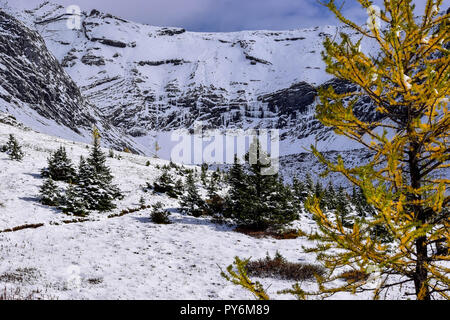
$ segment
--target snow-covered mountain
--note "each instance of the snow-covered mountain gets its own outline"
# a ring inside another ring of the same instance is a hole
[[[0,111],[7,112],[13,115],[24,123],[42,132],[76,140],[88,141],[92,125],[97,125],[104,133],[105,140],[118,148],[128,147],[133,150],[133,143],[127,140],[121,132],[110,125],[108,120],[82,95],[77,85],[64,70],[56,59],[47,49],[44,41],[38,33],[30,29],[18,20],[4,12],[0,10]]]
[[[32,10],[20,11],[10,2],[8,11],[14,11],[19,18],[42,35],[47,47],[78,86],[82,94],[114,128],[121,130],[139,145],[138,149],[151,155],[155,138],[161,140],[160,145],[168,144],[168,132],[174,129],[191,128],[195,121],[202,121],[205,127],[217,129],[232,128],[269,128],[280,129],[282,139],[281,154],[297,154],[317,139],[321,148],[331,150],[355,149],[355,145],[340,137],[336,137],[329,128],[324,128],[314,117],[317,87],[329,82],[340,90],[355,90],[352,86],[332,78],[326,73],[320,54],[324,38],[343,30],[329,26],[287,31],[248,31],[229,33],[205,33],[191,32],[178,28],[156,27],[135,23],[97,11],[76,13],[67,13],[64,7],[47,2]],[[374,117],[364,110],[367,101],[362,100],[359,107],[363,116]],[[363,41],[362,50],[370,50],[370,43]],[[160,153],[168,159],[170,147]],[[80,29],[71,29],[67,27],[79,22]]]

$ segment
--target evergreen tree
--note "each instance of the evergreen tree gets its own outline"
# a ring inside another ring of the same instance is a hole
[[[73,194],[77,193],[78,196],[82,197],[85,203],[85,208],[90,210],[94,210],[97,206],[96,194],[97,188],[97,183],[94,170],[88,163],[82,155],[80,158],[77,174],[76,186],[73,186]]]
[[[337,198],[339,195],[340,194],[337,195],[335,191],[332,183],[329,183],[328,187],[325,191],[324,197],[325,201],[325,204],[328,210],[335,210],[337,207]]]
[[[325,194],[324,189],[322,185],[318,179],[314,187],[313,197],[317,197],[317,199],[320,199],[320,206],[322,209],[322,210],[326,209],[326,200],[324,196]]]
[[[218,189],[217,185],[217,181],[213,174],[210,178],[209,181],[207,188],[207,198],[206,202],[208,214],[215,217],[219,218],[223,216],[225,208],[225,200],[217,193]]]
[[[307,172],[305,180],[306,182],[306,189],[309,194],[310,195],[314,193],[315,192],[314,183],[314,182],[310,174],[308,173]]]
[[[181,195],[183,190],[181,184],[180,186],[181,181],[176,181],[178,182],[174,183],[174,179],[170,172],[170,171],[169,167],[165,166],[164,166],[162,170],[162,173],[156,180],[153,184],[153,188],[155,192],[168,194],[168,196],[173,198],[177,198]]]
[[[356,213],[357,212],[358,216],[363,217],[373,216],[375,213],[373,206],[368,203],[365,195],[362,189],[358,187],[359,188],[353,188],[353,192],[352,194],[351,201],[355,208]]]
[[[268,192],[267,196],[265,218],[266,221],[263,227],[280,227],[291,222],[299,217],[298,214],[299,207],[295,204],[295,200],[291,191],[289,187],[285,186],[281,177],[277,182],[275,179],[272,192]]]
[[[303,204],[306,199],[308,195],[306,188],[307,188],[305,184],[300,181],[297,177],[295,177],[293,178],[292,187],[292,191],[295,198],[297,202],[297,205]]]
[[[59,203],[59,207],[64,213],[68,214],[72,214],[78,216],[86,216],[88,213],[88,207],[89,205],[81,193],[79,188],[75,184],[70,184],[65,194],[61,199]]]
[[[216,184],[220,184],[222,181],[222,177],[221,172],[219,168],[218,168],[212,173],[212,177],[216,182]]]
[[[163,209],[163,204],[160,202],[155,203],[157,204],[152,205],[152,209],[150,218],[154,223],[161,224],[170,224],[171,222],[169,218],[170,214],[170,212],[166,210]]]
[[[207,185],[207,195],[210,199],[211,198],[217,195],[217,189],[218,191],[217,182],[214,178],[214,176],[211,176]]]
[[[93,170],[97,176],[105,180],[105,181],[109,183],[112,181],[113,177],[109,168],[106,164],[106,156],[101,149],[100,142],[100,134],[97,128],[94,128],[93,133],[93,147],[88,158],[87,157],[87,162],[93,169]]]
[[[207,178],[208,164],[204,163],[203,163],[201,167],[201,173],[200,178],[203,185],[204,186],[208,185],[207,184]]]
[[[44,181],[44,182],[40,189],[40,200],[42,204],[50,206],[57,206],[59,203],[61,196],[58,190],[58,188],[54,181],[50,178],[49,178]]]
[[[186,192],[181,198],[181,203],[182,211],[187,214],[195,217],[199,217],[205,213],[205,204],[198,192],[198,190],[195,184],[195,180],[193,174],[189,173],[186,179],[186,186],[185,188]]]
[[[183,182],[181,178],[179,178],[176,182],[174,187],[175,193],[178,195],[176,196],[180,196],[182,195],[184,191],[184,187]]]
[[[298,217],[298,213],[293,203],[293,198],[290,192],[279,179],[277,174],[265,174],[271,165],[271,160],[269,155],[262,150],[258,139],[255,139],[250,146],[249,151],[246,156],[250,163],[250,174],[244,176],[241,182],[237,184],[238,188],[231,191],[236,200],[233,204],[235,208],[232,211],[232,217],[239,225],[258,230],[264,230],[270,227],[277,228],[294,220]],[[239,168],[240,167],[236,166],[237,173],[230,172],[232,178],[235,179],[234,174],[240,175]]]
[[[48,164],[47,168],[41,169],[41,175],[44,177],[48,177],[56,181],[61,181],[70,182],[75,181],[76,177],[75,169],[73,167],[72,162],[67,156],[66,149],[61,145],[58,150],[51,154],[51,155],[47,160]]]
[[[23,161],[24,153],[16,138],[11,134],[10,133],[8,141],[6,145],[6,152],[11,160],[19,161]]]
[[[93,135],[94,137],[94,146],[89,157],[86,161],[81,157],[80,161],[77,180],[77,193],[83,198],[86,203],[86,207],[90,210],[109,211],[116,207],[113,201],[123,199],[123,196],[118,187],[112,184],[113,177],[109,168],[106,164],[106,157],[100,148],[100,136],[97,129],[94,129]]]
[[[342,224],[344,226],[349,228],[353,227],[353,224],[349,218],[348,220],[348,216],[350,212],[348,205],[349,205],[349,201],[346,195],[345,189],[341,186],[340,186],[337,193],[335,197],[335,211],[338,218]]]
[[[230,189],[226,198],[226,209],[225,213],[226,217],[232,217],[234,212],[239,212],[243,210],[245,204],[247,194],[249,194],[249,187],[247,183],[247,177],[244,171],[243,167],[240,163],[236,154],[235,156],[233,165],[228,174],[228,182],[230,186]]]
[[[88,212],[87,206],[89,205],[82,194],[80,194],[80,190],[76,185],[70,184],[64,196],[59,204],[59,208],[63,211],[63,213],[76,215],[79,216],[86,216]]]

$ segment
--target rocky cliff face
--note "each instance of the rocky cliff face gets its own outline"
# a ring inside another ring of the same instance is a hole
[[[1,65],[0,72],[1,86],[0,99],[14,105],[27,104],[40,115],[45,118],[53,120],[59,124],[67,127],[78,133],[80,128],[86,127],[95,122],[94,116],[76,84],[70,78],[54,57],[47,49],[44,42],[38,33],[27,28],[20,22],[4,12],[0,11],[0,61]]]
[[[105,140],[119,147],[127,145],[126,139],[121,137],[121,133],[110,126],[107,120],[99,114],[97,110],[82,95],[79,88],[61,66],[57,59],[47,50],[45,42],[37,32],[28,28],[22,23],[0,9],[0,111],[7,112],[15,116],[31,127],[47,128],[52,134],[61,130],[67,131],[61,134],[83,140],[89,140],[89,131],[94,124],[100,127],[104,133]]]
[[[317,88],[323,85],[332,85],[338,90],[356,90],[354,86],[332,78],[326,74],[320,53],[325,36],[335,35],[339,30],[334,27],[319,27],[307,29],[275,32],[271,31],[249,31],[230,33],[197,33],[178,28],[155,27],[134,23],[98,11],[82,12],[80,16],[66,12],[64,7],[45,2],[37,8],[21,13],[21,18],[44,38],[46,45],[64,69],[65,74],[52,57],[48,57],[47,67],[64,78],[66,73],[74,80],[80,91],[70,81],[62,87],[66,88],[64,94],[51,86],[43,90],[39,97],[25,95],[23,99],[40,102],[32,104],[35,110],[74,130],[91,122],[96,114],[107,124],[130,138],[145,153],[150,154],[157,134],[181,128],[192,129],[195,121],[202,121],[206,128],[221,129],[274,128],[279,129],[283,140],[281,148],[282,154],[293,154],[317,140],[319,148],[335,150],[350,149],[356,147],[334,135],[330,128],[325,128],[314,118],[314,110],[317,99]],[[369,120],[377,116],[369,112],[369,101],[362,99],[355,110]],[[64,110],[57,114],[46,102],[57,100],[59,105],[64,96],[72,97]],[[66,22],[79,19],[79,29],[69,29]],[[45,75],[41,80],[33,81],[33,93],[46,79]],[[36,33],[30,31],[31,42],[41,41]],[[371,50],[371,42],[362,42],[363,50]],[[23,43],[19,51],[28,45]]]
[[[65,8],[47,2],[35,9],[27,11],[25,15],[30,24],[43,36],[49,49],[80,88],[82,95],[92,103],[111,124],[145,145],[147,152],[154,141],[150,138],[157,132],[166,132],[180,128],[192,128],[195,121],[202,121],[205,127],[217,129],[234,128],[280,128],[285,144],[283,153],[294,153],[304,145],[308,145],[317,138],[324,148],[345,148],[345,142],[336,143],[336,137],[329,128],[324,128],[313,118],[318,87],[329,81],[338,88],[354,89],[347,84],[334,80],[326,74],[320,53],[324,36],[337,34],[337,27],[319,27],[307,29],[275,32],[271,31],[250,31],[230,33],[197,33],[178,28],[154,27],[130,22],[114,16],[96,11],[81,13],[79,30],[67,29],[67,21],[76,17],[65,12]],[[366,102],[362,100],[359,106],[362,115],[367,115]],[[371,44],[365,41],[363,48],[370,51]]]

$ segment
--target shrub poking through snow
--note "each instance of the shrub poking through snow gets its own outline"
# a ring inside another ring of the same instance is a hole
[[[152,222],[156,223],[157,224],[170,224],[171,222],[169,218],[170,214],[170,212],[164,209],[163,208],[163,204],[160,202],[158,202],[152,206],[151,216],[150,217]]]
[[[139,200],[139,204],[141,208],[144,208],[146,206],[146,202],[144,197],[142,195]]]
[[[367,280],[368,279],[370,274],[365,272],[362,272],[358,270],[353,270],[349,271],[346,271],[342,273],[338,276],[338,278],[346,281],[349,283],[353,283]]]
[[[52,180],[57,181],[74,182],[76,174],[71,160],[68,158],[66,150],[63,146],[59,146],[61,147],[51,155],[48,159],[48,167],[41,170],[41,176],[51,178]]]
[[[207,214],[216,218],[220,220],[223,217],[225,209],[225,199],[218,194],[218,187],[217,176],[213,174],[209,180],[207,187],[207,198],[205,202]]]
[[[248,275],[265,278],[276,278],[284,280],[302,281],[307,280],[314,280],[316,275],[318,276],[324,274],[324,269],[320,266],[302,263],[298,263],[288,262],[278,251],[272,259],[268,254],[266,258],[254,261],[249,261],[246,267]]]
[[[207,187],[207,178],[208,164],[204,163],[201,166],[201,173],[200,178],[203,186]]]

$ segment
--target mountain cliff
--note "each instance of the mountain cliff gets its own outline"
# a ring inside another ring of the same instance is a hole
[[[228,33],[206,33],[190,32],[179,28],[157,27],[135,23],[95,10],[89,12],[67,13],[65,7],[46,2],[34,9],[22,11],[17,14],[29,27],[35,29],[45,41],[46,46],[63,68],[80,89],[80,93],[72,86],[78,111],[90,109],[115,130],[134,143],[143,153],[151,154],[156,138],[163,147],[161,157],[170,158],[170,133],[176,129],[192,129],[195,122],[202,120],[204,127],[214,129],[238,129],[259,128],[280,129],[282,155],[297,154],[316,141],[322,150],[353,150],[356,146],[346,139],[336,136],[330,128],[325,128],[314,118],[314,110],[317,98],[317,88],[324,85],[332,85],[339,91],[357,90],[354,86],[331,77],[327,74],[321,57],[322,43],[326,36],[333,36],[343,31],[349,34],[350,30],[328,26],[286,31],[247,31]],[[87,124],[94,115],[89,116],[68,117],[68,113],[62,113],[58,121],[64,125],[76,130],[79,124]],[[367,99],[362,99],[355,110],[364,118],[371,119],[377,116],[367,111],[370,104]],[[361,50],[371,50],[371,42],[363,41]],[[71,29],[67,26],[75,21],[79,21],[79,28]],[[88,109],[81,100],[94,107]]]
[[[108,120],[83,96],[78,86],[63,69],[57,59],[47,50],[45,42],[39,34],[5,12],[0,10],[0,111],[9,113],[34,129],[44,132],[78,140],[89,141],[91,127],[96,124],[104,133],[105,141],[119,148],[128,147],[134,150],[133,143],[127,140],[121,132],[110,125]]]

